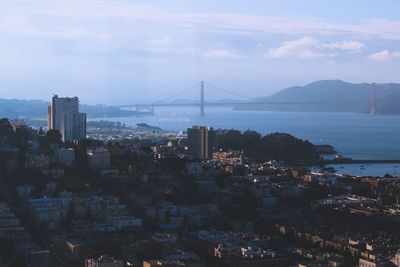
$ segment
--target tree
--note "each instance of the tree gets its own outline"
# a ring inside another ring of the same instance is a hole
[[[20,128],[16,128],[15,134],[16,142],[17,146],[26,146],[27,142],[31,136],[31,134],[29,130],[27,128],[19,127]]]
[[[18,154],[17,159],[18,165],[20,168],[24,166],[26,162],[27,158],[26,156],[28,149],[28,141],[31,136],[31,135],[30,131],[26,128],[21,127],[17,127],[14,134],[15,143],[18,149]]]
[[[225,149],[244,150],[245,154],[251,156],[259,161],[274,160],[290,161],[301,160],[310,160],[315,158],[316,154],[314,147],[310,142],[299,139],[287,133],[273,133],[263,137],[257,132],[248,130],[243,133],[236,130],[228,130],[226,131],[219,131],[216,136],[217,140],[217,147],[220,149]]]
[[[7,118],[3,118],[1,119],[0,120],[0,136],[11,136],[15,133],[14,132],[13,128],[11,124]]]
[[[242,149],[241,138],[241,133],[239,130],[235,130],[231,129],[233,130],[225,130],[217,132],[216,138],[217,146],[218,148],[223,149],[234,149],[239,150],[237,149]]]
[[[0,259],[3,261],[8,261],[8,260],[12,255],[14,249],[13,248],[14,245],[12,240],[11,240],[7,238],[0,238]]]
[[[257,154],[262,140],[261,141],[262,136],[258,133],[254,131],[253,131],[248,130],[244,132],[241,137],[242,149],[243,149],[245,153],[250,153]]]
[[[38,132],[38,136],[39,135],[41,136],[45,134],[42,127],[40,127]]]
[[[42,147],[46,147],[47,148],[52,144],[57,144],[57,145],[61,143],[61,133],[57,130],[52,129],[48,131],[47,131],[45,136],[41,137],[40,139],[40,143]]]
[[[57,130],[52,129],[46,132],[46,138],[49,144],[60,144],[61,142],[61,133]]]
[[[307,141],[304,141],[286,133],[273,133],[263,137],[264,149],[268,155],[268,159],[288,161],[301,160],[306,160],[313,159],[316,154],[313,144]]]

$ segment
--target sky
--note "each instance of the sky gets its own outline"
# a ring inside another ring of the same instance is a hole
[[[122,104],[149,103],[166,99],[178,92],[202,80],[236,94],[230,95],[206,86],[206,99],[238,99],[237,95],[251,97],[266,96],[290,86],[306,84],[317,80],[336,79],[357,83],[366,82],[400,82],[400,2],[396,0],[338,0],[332,1],[310,0],[167,0],[34,0],[0,0],[0,98],[38,99],[49,100],[54,93],[60,96],[78,96],[83,104]],[[176,98],[198,98],[198,88],[194,88]]]

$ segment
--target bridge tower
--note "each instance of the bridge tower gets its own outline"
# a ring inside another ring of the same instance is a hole
[[[200,88],[200,115],[203,116],[205,115],[204,108],[205,104],[204,99],[204,81],[201,81],[200,84],[201,85]]]
[[[371,115],[375,115],[376,111],[376,84],[374,83],[371,84],[370,101],[370,113]]]

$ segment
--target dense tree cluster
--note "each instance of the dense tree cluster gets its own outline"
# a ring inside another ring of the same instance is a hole
[[[45,135],[41,136],[40,136],[38,140],[42,148],[48,148],[53,145],[60,145],[61,143],[61,133],[57,130],[49,129],[51,130],[47,131]]]
[[[245,154],[258,160],[264,161],[271,160],[280,160],[288,162],[299,160],[314,160],[317,156],[313,144],[306,140],[304,141],[286,133],[273,133],[263,136],[256,132],[248,130],[243,133],[237,130],[222,130],[217,133],[216,138],[216,147],[219,149],[226,149],[243,150]]]
[[[3,118],[1,119],[0,120],[0,136],[9,136],[13,135],[14,131],[12,126],[8,119],[4,118]]]

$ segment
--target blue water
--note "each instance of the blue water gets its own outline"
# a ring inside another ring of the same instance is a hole
[[[395,177],[400,177],[400,164],[348,164],[338,165],[334,164],[336,165],[330,165],[336,169],[337,173],[341,173],[350,175],[355,176],[379,176],[381,177],[385,175],[385,174],[389,174]]]
[[[400,159],[400,116],[371,116],[367,114],[349,113],[322,113],[300,112],[254,111],[233,111],[228,107],[206,107],[206,116],[200,116],[198,107],[157,107],[154,116],[131,117],[125,118],[108,118],[108,120],[120,121],[128,125],[134,126],[138,123],[142,122],[165,129],[181,131],[193,125],[203,125],[218,128],[245,130],[249,129],[257,131],[264,135],[273,132],[286,132],[294,135],[299,138],[306,139],[315,144],[329,144],[334,146],[340,155],[357,159]]]

